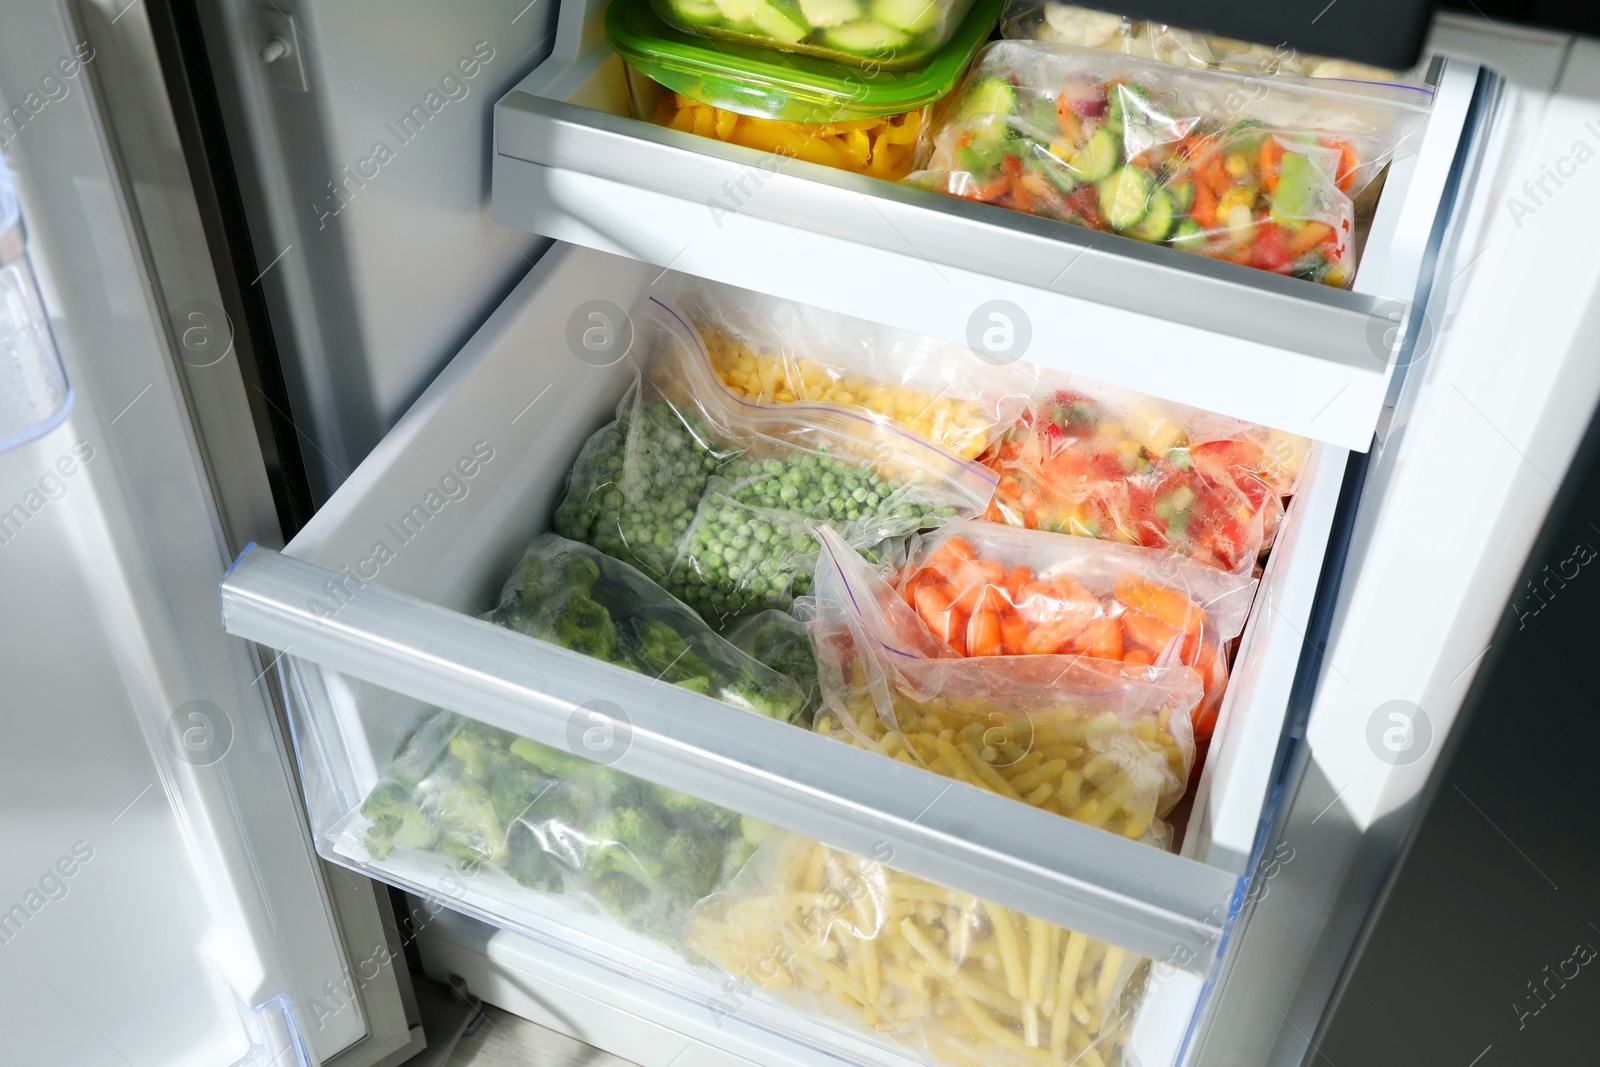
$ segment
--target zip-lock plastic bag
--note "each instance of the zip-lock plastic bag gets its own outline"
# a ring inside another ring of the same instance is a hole
[[[1251,577],[1229,574],[1167,552],[1017,528],[977,520],[957,521],[916,540],[896,583],[897,591],[921,622],[957,656],[1069,655],[1129,663],[1192,667],[1201,677],[1206,693],[1192,719],[1196,742],[1210,738],[1227,680],[1227,646],[1243,630],[1257,582]]]
[[[815,405],[874,414],[909,429],[936,447],[966,460],[978,456],[1020,416],[1038,380],[1038,367],[1019,361],[997,367],[980,359],[970,347],[942,341],[787,300],[679,274],[655,287],[651,293],[692,325],[701,338],[710,375],[688,367],[694,386],[722,390],[736,403],[769,406],[795,405],[802,410]]]
[[[739,871],[769,828],[723,809],[458,715],[440,711],[414,732],[358,812],[368,824],[363,841],[373,860],[385,860],[396,850],[426,850],[441,854],[466,870],[498,867],[529,890],[566,895],[602,909],[640,933],[679,945],[691,907]]]
[[[1006,39],[1030,39],[1099,49],[1187,68],[1221,70],[1260,75],[1282,74],[1422,87],[1418,71],[1402,72],[1341,59],[1299,53],[1288,45],[1268,46],[1084,7],[1062,0],[1015,0],[1008,5],[1001,32]]]
[[[1171,830],[1161,819],[1183,795],[1194,753],[1192,717],[1204,694],[1199,674],[1182,664],[1148,665],[1070,653],[958,659],[882,574],[827,531],[822,531],[823,557],[818,566],[812,634],[824,703],[816,730],[1112,833],[1166,847]]]
[[[546,533],[533,541],[507,581],[490,620],[517,631],[781,721],[797,723],[806,721],[807,693],[795,681],[713,633],[697,613],[634,568],[587,545]]]
[[[1357,260],[1357,223],[1375,203],[1375,180],[1393,157],[1410,150],[1424,123],[1432,95],[1405,87],[1188,70],[1091,49],[1033,41],[1004,41],[989,45],[931,127],[927,161],[905,181],[942,192],[1320,283],[1347,287]]]
[[[368,822],[364,847],[378,861],[397,848],[434,850],[464,867],[495,865],[529,888],[571,895],[593,902],[641,933],[675,939],[689,907],[741,866],[766,828],[729,811],[452,713],[440,712],[418,726],[359,810]],[[490,622],[784,722],[809,722],[806,695],[799,684],[718,637],[692,610],[631,567],[586,546],[547,533],[534,540],[506,583]]]
[[[617,421],[589,438],[572,471],[553,526],[561,535],[588,543],[635,566],[693,607],[716,628],[726,629],[738,615],[786,605],[808,587],[817,557],[813,527],[828,526],[862,551],[891,551],[897,539],[985,507],[998,478],[987,466],[948,454],[887,418],[827,404],[762,405],[736,400],[712,383],[702,338],[680,314],[658,299],[648,297],[632,313],[636,344],[645,352],[642,378],[620,403]]]
[[[892,1050],[940,1067],[1109,1067],[1121,1063],[1128,1025],[1148,972],[1148,961],[1079,934],[892,869],[879,860],[846,853],[785,832],[768,836],[739,876],[696,908],[687,932],[688,947],[729,972],[742,987],[764,991],[789,1004],[863,1028]]]
[[[1270,545],[1311,446],[1303,438],[1072,376],[1047,374],[1031,407],[983,459],[1001,476],[985,518],[1008,524],[1171,550],[1231,573],[1250,574]]]

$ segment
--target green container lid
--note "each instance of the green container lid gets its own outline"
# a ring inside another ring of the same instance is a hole
[[[937,100],[952,90],[997,21],[1005,0],[976,0],[949,42],[920,70],[902,71],[849,66],[818,58],[714,40],[676,30],[659,19],[648,0],[612,0],[605,17],[606,40],[626,63],[667,88],[707,104],[746,115],[802,122],[835,122],[897,114],[913,110]]]

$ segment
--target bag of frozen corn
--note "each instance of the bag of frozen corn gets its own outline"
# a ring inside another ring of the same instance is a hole
[[[818,532],[824,548],[813,587],[814,617],[811,629],[824,705],[816,714],[817,731],[1123,837],[1167,848],[1172,834],[1163,818],[1183,795],[1194,755],[1193,717],[1205,693],[1199,673],[1177,661],[1177,646],[1164,654],[1172,665],[1156,665],[1064,652],[960,658],[926,623],[889,580],[829,531]]]
[[[685,944],[741,981],[791,1005],[845,1022],[876,1037],[889,1047],[940,1067],[1112,1067],[1121,1063],[1130,1017],[1149,970],[1147,961],[1083,935],[893,870],[877,860],[839,851],[785,831],[765,837],[753,858],[726,888],[699,903],[689,922]]]
[[[1359,239],[1357,224],[1374,205],[1378,176],[1421,130],[1431,98],[1423,89],[1188,70],[1091,49],[1033,41],[1002,41],[988,46],[930,128],[930,153],[906,182],[948,194],[1323,284],[1345,287],[1354,279]]]
[[[673,275],[652,288],[651,297],[696,332],[704,349],[683,354],[700,357],[700,367],[689,365],[682,370],[694,383],[725,395],[740,407],[791,407],[799,412],[833,408],[851,415],[866,414],[907,428],[929,443],[965,461],[979,457],[1022,414],[1040,376],[1038,367],[1019,360],[999,367],[980,359],[974,349],[772,296],[685,275]]]

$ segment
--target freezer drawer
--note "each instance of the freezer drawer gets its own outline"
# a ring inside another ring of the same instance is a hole
[[[1453,201],[1460,145],[1475,121],[1480,82],[1491,79],[1474,64],[1456,59],[1438,60],[1435,98],[1421,139],[1390,168],[1352,291],[1343,291],[796,160],[776,164],[776,156],[627,118],[622,65],[595,30],[600,1],[567,0],[553,54],[496,105],[493,217],[503,224],[963,343],[1000,300],[1030,338],[1026,359],[1363,451],[1371,444],[1396,363],[1404,361],[1410,323],[1420,322],[1441,229]]]
[[[489,871],[465,881],[439,857],[397,851],[382,861],[364,852],[357,810],[410,732],[437,706],[568,751],[573,713],[603,700],[630,723],[630,745],[616,768],[860,854],[893,854],[892,866],[1161,961],[1172,979],[1157,988],[1164,1041],[1180,1039],[1246,887],[1271,791],[1269,780],[1349,454],[1320,444],[1286,517],[1246,629],[1181,856],[1165,853],[724,705],[481,621],[529,538],[545,530],[565,475],[587,434],[607,421],[633,374],[628,361],[600,368],[576,359],[566,342],[570,322],[593,299],[628,307],[659,271],[632,260],[559,244],[513,292],[413,408],[281,555],[255,547],[242,555],[221,586],[227,631],[279,649],[317,848],[327,858],[589,957],[672,986],[705,991],[707,981],[653,943],[628,941],[611,923]],[[790,1031],[800,1025],[773,1006]]]

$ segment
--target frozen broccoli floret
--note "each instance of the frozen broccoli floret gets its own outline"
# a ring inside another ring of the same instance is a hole
[[[763,676],[748,675],[735,678],[722,688],[718,695],[727,702],[783,722],[796,722],[804,710],[805,700],[798,688],[783,678],[775,675]]]
[[[562,869],[528,825],[513,824],[508,836],[508,855],[504,863],[505,870],[521,884],[529,888],[558,893],[563,890]]]
[[[423,805],[423,811],[439,834],[438,849],[461,862],[474,861],[500,862],[506,854],[506,835],[486,788],[465,781],[444,783],[431,792]]]
[[[372,857],[379,860],[387,858],[395,847],[406,848],[427,848],[433,843],[434,831],[412,799],[410,790],[397,783],[380,784],[362,805],[361,813],[373,823],[365,836],[365,845]]]
[[[629,875],[616,870],[599,876],[592,885],[592,891],[601,904],[610,912],[620,917],[628,918],[633,916],[649,903],[652,889]]]
[[[592,877],[617,870],[648,881],[661,876],[663,869],[660,851],[671,832],[663,823],[642,807],[622,808],[609,808],[595,820],[588,833],[594,844],[592,860],[586,865]]]
[[[708,837],[692,829],[681,829],[672,833],[661,846],[660,856],[662,872],[659,884],[664,891],[675,897],[680,904],[686,907],[708,895],[718,881],[723,862],[722,850]]]
[[[740,817],[736,812],[706,802],[687,794],[663,787],[653,787],[654,793],[652,799],[665,814],[676,822],[718,839],[725,837],[734,832]]]
[[[517,738],[510,746],[511,753],[552,777],[562,778],[581,773],[589,764],[577,757],[526,738]]]

